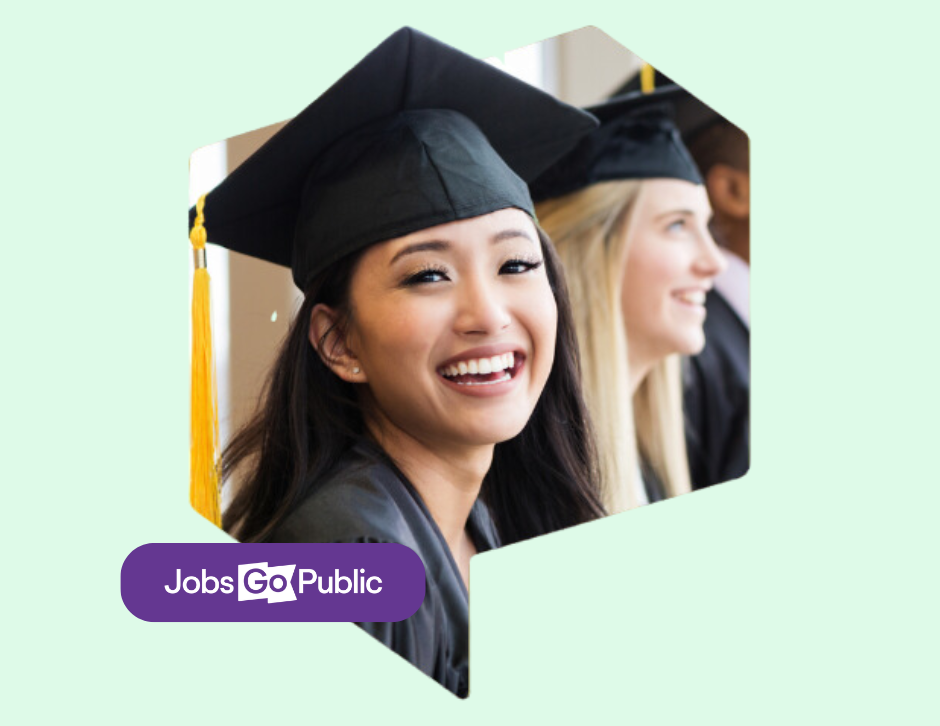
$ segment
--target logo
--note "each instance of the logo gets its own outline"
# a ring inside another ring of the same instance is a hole
[[[121,570],[121,595],[128,610],[140,619],[155,622],[396,622],[412,616],[423,603],[426,585],[425,568],[418,554],[404,545],[388,543],[203,543],[199,544],[165,543],[141,545],[127,556]]]
[[[269,567],[267,562],[248,564],[241,564],[237,565],[238,575],[238,601],[266,599],[269,604],[293,601],[297,599],[291,581],[296,565],[286,565]]]

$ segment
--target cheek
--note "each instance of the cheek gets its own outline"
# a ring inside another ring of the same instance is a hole
[[[546,279],[538,289],[518,296],[517,300],[518,318],[527,331],[538,356],[538,366],[541,377],[546,377],[553,364],[558,321],[558,311],[554,296]]]
[[[357,354],[372,374],[383,377],[394,376],[396,371],[408,370],[403,364],[407,362],[413,363],[427,359],[434,337],[432,333],[438,326],[436,318],[440,317],[440,311],[422,300],[403,301],[390,299],[376,299],[363,309],[356,311],[358,323],[356,338],[358,342]]]
[[[623,298],[625,315],[629,318],[642,317],[663,303],[679,285],[682,278],[683,263],[679,255],[667,248],[650,245],[636,245],[628,256],[624,282]]]

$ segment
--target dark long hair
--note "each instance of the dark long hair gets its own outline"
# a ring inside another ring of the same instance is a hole
[[[237,470],[246,470],[243,480],[223,518],[223,527],[243,542],[262,542],[304,500],[356,442],[368,436],[354,385],[341,380],[323,363],[307,337],[313,306],[322,302],[347,315],[350,278],[362,253],[344,258],[316,277],[305,291],[305,298],[269,376],[259,410],[222,453],[222,478],[228,481]],[[559,261],[549,238],[539,229],[548,278],[559,310],[554,364],[534,412],[522,432],[509,441],[496,444],[492,466],[484,479],[481,495],[490,510],[504,545],[598,518],[603,514],[597,487],[599,482],[592,431],[582,396],[578,350],[568,296]]]

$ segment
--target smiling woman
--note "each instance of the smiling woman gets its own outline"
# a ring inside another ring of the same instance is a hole
[[[649,179],[642,184],[622,233],[626,239],[627,254],[623,282],[623,309],[628,341],[631,386],[635,389],[659,361],[673,354],[693,355],[701,351],[706,343],[702,325],[705,318],[705,298],[714,278],[726,265],[708,230],[711,211],[704,186],[680,179]]]
[[[392,36],[267,143],[206,198],[205,214],[209,240],[290,267],[305,298],[273,369],[259,412],[223,452],[222,476],[239,484],[222,520],[226,529],[247,542],[393,542],[412,547],[427,570],[426,598],[415,616],[396,623],[360,623],[361,627],[459,696],[468,693],[468,562],[474,553],[600,517],[592,441],[581,395],[574,328],[559,265],[549,239],[537,229],[526,183],[595,126],[592,118],[484,64],[407,28]]]
[[[369,384],[363,392],[363,407],[372,423],[373,435],[388,453],[398,446],[403,436],[432,445],[437,454],[450,461],[466,458],[467,448],[492,447],[494,442],[511,439],[521,431],[535,407],[553,364],[558,311],[543,263],[541,247],[531,217],[517,209],[505,209],[482,216],[438,226],[373,247],[365,252],[352,278],[347,342],[331,363],[354,361],[361,371],[350,379]],[[314,309],[312,329],[317,340],[335,323],[336,313],[323,304]],[[485,474],[491,452],[479,451],[483,456]]]
[[[704,345],[705,296],[725,264],[707,228],[712,213],[701,177],[667,113],[673,91],[632,94],[589,109],[599,117],[603,125],[531,185],[542,225],[555,241],[568,276],[585,373],[585,393],[598,433],[604,503],[610,513],[691,491],[685,444],[679,355],[698,354]]]

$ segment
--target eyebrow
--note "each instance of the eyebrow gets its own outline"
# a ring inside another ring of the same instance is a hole
[[[405,247],[397,252],[390,261],[390,265],[394,264],[397,260],[407,255],[425,251],[444,251],[450,247],[450,243],[443,241],[435,240],[416,243]]]
[[[513,228],[503,230],[494,235],[491,241],[495,243],[501,242],[505,240],[517,238],[524,238],[535,244],[536,242],[529,233],[522,229],[517,229]]]
[[[391,266],[399,259],[408,255],[426,251],[445,251],[451,247],[451,243],[443,240],[428,240],[409,245],[400,250],[394,255],[389,264]],[[535,241],[531,235],[521,229],[506,229],[498,232],[490,238],[491,243],[495,244],[509,239],[522,238],[526,239],[535,244]]]
[[[675,215],[688,216],[694,216],[695,214],[694,210],[682,209],[677,209],[675,210],[671,210],[661,213],[654,218],[656,220]]]

